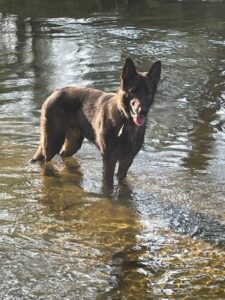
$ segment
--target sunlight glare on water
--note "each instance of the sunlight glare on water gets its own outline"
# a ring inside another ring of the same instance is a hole
[[[93,1],[85,0],[79,3],[69,0],[64,3],[60,1],[13,1],[0,0],[0,207],[0,299],[224,299],[225,217],[225,167],[224,102],[225,98],[224,17],[225,1]],[[136,63],[138,70],[147,71],[152,63],[158,59],[162,61],[162,76],[154,106],[150,111],[144,147],[137,156],[128,174],[126,182],[121,185],[115,184],[113,193],[109,196],[103,192],[101,158],[97,149],[86,140],[76,156],[63,162],[57,157],[44,171],[37,165],[31,165],[29,161],[38,146],[40,109],[44,100],[55,88],[72,85],[89,86],[108,91],[117,91],[120,79],[120,74],[126,57],[131,57]]]

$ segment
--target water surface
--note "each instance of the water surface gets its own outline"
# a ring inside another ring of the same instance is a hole
[[[2,299],[225,299],[225,270],[225,137],[224,133],[225,93],[225,1],[83,1],[79,3],[72,1],[12,1],[0,0],[0,207],[0,295]],[[45,175],[37,165],[30,165],[29,161],[38,146],[40,109],[44,100],[54,88],[71,85],[88,86],[115,92],[119,84],[119,76],[126,57],[133,58],[139,70],[146,70],[157,59],[162,60],[163,72],[154,107],[150,110],[145,144],[128,173],[127,181],[120,187],[116,182],[112,196],[105,195],[102,190],[102,172],[101,157],[93,145],[86,141],[76,156],[63,162],[57,157]]]

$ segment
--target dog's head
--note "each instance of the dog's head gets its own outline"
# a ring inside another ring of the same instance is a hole
[[[157,85],[159,81],[161,72],[161,61],[156,61],[147,73],[140,73],[136,71],[136,68],[133,62],[130,58],[127,58],[125,62],[121,76],[121,85],[124,95],[123,99],[125,107],[126,115],[133,120],[134,124],[138,126],[143,126],[145,123],[147,114],[154,100],[154,96],[156,91]]]

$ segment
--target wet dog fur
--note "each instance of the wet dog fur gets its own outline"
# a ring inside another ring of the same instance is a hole
[[[116,164],[118,162],[118,167],[117,176],[119,181],[124,179],[135,157],[143,145],[146,126],[146,119],[149,109],[153,103],[156,90],[160,78],[161,70],[161,65],[160,61],[155,62],[148,72],[143,73],[137,72],[134,63],[131,59],[127,58],[124,65],[121,76],[121,83],[117,93],[108,93],[98,90],[90,88],[74,87],[67,87],[55,90],[46,100],[42,106],[40,122],[40,144],[37,151],[30,162],[37,162],[46,163],[52,159],[57,153],[64,157],[69,157],[76,153],[81,147],[84,138],[86,138],[97,146],[101,153],[103,161],[103,176],[105,183],[112,185]]]

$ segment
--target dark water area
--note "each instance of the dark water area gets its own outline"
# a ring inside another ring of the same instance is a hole
[[[152,0],[82,1],[19,1],[0,0],[0,299],[195,299],[225,299],[225,112],[225,1],[156,1]],[[72,85],[93,87],[107,91],[114,91],[118,88],[120,73],[126,57],[131,57],[136,63],[138,70],[147,70],[153,62],[159,59],[162,63],[162,76],[154,106],[150,111],[144,147],[137,156],[123,185],[115,184],[112,195],[106,195],[102,189],[102,167],[100,154],[87,140],[76,156],[63,162],[56,156],[46,175],[41,171],[38,165],[31,165],[29,161],[38,146],[40,109],[44,100],[55,88]]]

